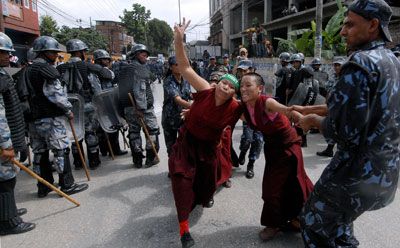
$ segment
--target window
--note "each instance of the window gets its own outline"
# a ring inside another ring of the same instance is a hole
[[[37,0],[32,0],[32,9],[35,13],[37,10]]]
[[[25,8],[29,8],[28,9],[30,8],[29,0],[24,0],[24,4]]]

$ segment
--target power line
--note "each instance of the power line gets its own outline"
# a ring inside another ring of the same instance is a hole
[[[47,7],[51,9],[59,15],[63,15],[62,16],[69,19],[73,21],[77,21],[77,23],[79,19],[80,20],[80,24],[82,21],[80,19],[81,18],[76,18],[75,16],[71,16],[73,15],[67,13],[53,4],[49,2],[46,0],[39,0],[42,4],[47,6]],[[87,25],[89,25],[89,23],[85,22],[83,22]]]
[[[64,18],[64,21],[62,21],[58,20],[59,23],[64,24],[68,26],[72,24],[72,25],[79,26],[78,24],[69,20],[67,20],[63,17],[61,18]],[[39,5],[37,5],[39,9],[40,9],[46,13],[46,15],[48,15],[48,11],[49,13],[50,11],[54,13],[54,11],[50,9],[48,9],[44,6],[42,6],[38,4]]]

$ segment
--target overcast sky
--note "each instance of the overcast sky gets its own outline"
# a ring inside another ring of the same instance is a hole
[[[90,18],[92,19],[92,24],[95,25],[95,20],[107,20],[120,21],[119,17],[124,9],[131,10],[134,3],[138,3],[144,6],[151,11],[151,18],[155,18],[166,21],[172,28],[174,23],[179,22],[179,11],[178,4],[179,0],[138,0],[134,1],[130,0],[38,0],[39,15],[47,14],[53,16],[57,21],[59,26],[65,25],[73,27],[77,27],[77,22],[74,22],[74,19],[81,19],[82,26],[89,26]],[[181,8],[181,16],[192,20],[192,25],[199,24],[198,26],[187,33],[187,37],[188,41],[193,40],[206,40],[209,34],[209,0],[180,0]],[[54,5],[65,13],[58,11],[53,5]]]

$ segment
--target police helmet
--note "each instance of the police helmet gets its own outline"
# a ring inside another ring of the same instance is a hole
[[[293,54],[290,59],[293,63],[295,61],[302,62],[302,59],[300,55],[298,54]]]
[[[88,46],[82,41],[78,39],[70,39],[72,40],[68,40],[66,44],[66,48],[68,53],[79,51],[84,51],[88,50]]]
[[[27,52],[27,61],[30,62],[28,61],[32,61],[37,57],[37,53],[33,51],[33,48],[30,48]]]
[[[7,35],[2,32],[0,32],[0,50],[11,52],[14,52],[13,44],[11,40]]]
[[[322,64],[320,59],[319,58],[315,58],[311,61],[311,65],[321,65]]]
[[[132,47],[131,52],[131,54],[129,55],[134,56],[139,52],[146,52],[148,56],[149,54],[150,56],[150,54],[146,46],[142,44],[136,44]]]
[[[33,52],[53,51],[60,52],[62,51],[59,46],[59,44],[57,40],[51,37],[47,36],[41,36],[37,38],[36,38],[33,43]]]
[[[287,52],[283,52],[279,55],[279,59],[284,62],[290,62],[290,54]]]
[[[298,54],[300,57],[303,62],[305,59],[305,57],[303,53],[299,52]]]
[[[107,59],[111,60],[111,57],[107,51],[103,49],[98,49],[94,51],[93,56],[95,61],[99,59]]]

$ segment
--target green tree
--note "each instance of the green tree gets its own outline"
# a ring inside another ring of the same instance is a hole
[[[132,5],[132,10],[128,11],[127,9],[124,9],[123,16],[119,16],[124,26],[127,30],[128,35],[133,36],[136,43],[147,43],[147,36],[148,32],[147,22],[149,21],[151,14],[150,10],[146,11],[146,7],[136,3]]]
[[[40,33],[41,35],[52,36],[52,34],[58,32],[59,28],[58,28],[56,20],[53,19],[52,16],[46,15],[44,15],[40,17]]]
[[[168,54],[168,49],[171,45],[173,40],[173,32],[171,27],[164,21],[154,18],[148,22],[148,46],[151,54]]]
[[[71,28],[63,25],[59,32],[56,33],[52,36],[57,39],[60,43],[65,44],[68,40],[76,38],[81,40],[87,44],[89,48],[89,51],[92,52],[97,49],[106,49],[108,48],[108,44],[106,39],[102,34],[97,31],[90,28]]]

